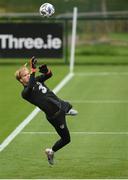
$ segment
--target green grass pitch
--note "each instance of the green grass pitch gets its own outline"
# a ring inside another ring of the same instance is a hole
[[[67,121],[71,134],[71,143],[55,154],[55,165],[52,167],[49,166],[44,153],[45,148],[49,147],[59,138],[50,124],[46,120],[44,115],[41,111],[30,123],[0,154],[0,178],[3,179],[60,179],[74,179],[89,179],[93,178],[97,179],[102,178],[128,178],[128,116],[128,66],[108,66],[97,65],[95,66],[77,65],[75,68],[75,75],[58,94],[59,97],[70,101],[79,112],[78,116],[74,117],[67,117]],[[0,76],[1,85],[0,96],[3,107],[0,110],[1,115],[0,122],[0,143],[12,132],[12,130],[35,108],[20,98],[20,92],[22,88],[14,79],[13,74],[18,66],[0,66],[0,71],[3,76]],[[49,86],[53,89],[67,73],[67,67],[63,66],[53,66],[54,78],[48,81]]]

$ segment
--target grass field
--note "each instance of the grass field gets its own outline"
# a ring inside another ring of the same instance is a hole
[[[66,179],[75,178],[79,179],[94,178],[128,178],[128,143],[127,139],[128,135],[128,110],[128,87],[127,83],[128,75],[128,66],[116,65],[90,65],[75,65],[75,76],[62,88],[58,94],[59,97],[70,101],[79,112],[78,116],[74,117],[67,117],[67,121],[71,134],[71,143],[55,154],[55,165],[51,168],[48,164],[44,152],[45,148],[49,147],[59,138],[52,127],[46,120],[44,115],[41,111],[23,130],[0,154],[0,178],[3,179],[55,179],[63,178]],[[20,92],[22,88],[14,79],[13,75],[18,66],[19,65],[1,65],[0,70],[2,76],[0,76],[1,85],[0,96],[2,107],[0,110],[1,115],[0,122],[0,142],[2,142],[34,108],[33,106],[28,104],[20,98]],[[54,73],[53,79],[48,81],[48,85],[53,89],[63,78],[67,73],[67,66],[57,65],[52,65],[52,69]]]

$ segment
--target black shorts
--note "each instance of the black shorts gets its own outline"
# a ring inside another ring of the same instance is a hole
[[[60,136],[62,138],[67,138],[68,137],[69,139],[70,136],[66,121],[66,117],[64,116],[66,116],[64,111],[59,111],[59,112],[56,116],[51,118],[47,117],[47,119],[52,125]]]

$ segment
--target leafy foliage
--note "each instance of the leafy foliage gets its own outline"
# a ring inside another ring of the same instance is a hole
[[[101,11],[102,7],[101,9],[102,2],[103,0],[66,0],[50,0],[47,2],[52,3],[53,3],[56,8],[57,11],[55,12],[58,14],[60,13],[71,12],[74,6],[77,6],[79,10],[79,12],[86,12],[97,11]],[[42,3],[42,0],[24,0],[20,1],[14,0],[1,0],[0,3],[0,12],[37,12],[39,7]],[[105,1],[106,5],[106,9],[109,11],[118,11],[127,10],[128,5],[128,1],[126,0],[107,0]]]

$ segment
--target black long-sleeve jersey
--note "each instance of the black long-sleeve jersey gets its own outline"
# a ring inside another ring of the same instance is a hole
[[[33,73],[30,75],[30,79],[28,85],[26,86],[24,86],[24,88],[21,94],[24,99],[37,106],[46,113],[47,116],[50,117],[54,116],[54,114],[61,110],[63,110],[65,113],[69,111],[69,108],[70,110],[72,106],[71,104],[67,102],[62,100],[55,95],[44,83],[44,82],[52,76],[52,72],[50,70],[49,72],[45,74],[41,74],[40,76],[35,77],[35,73]]]

